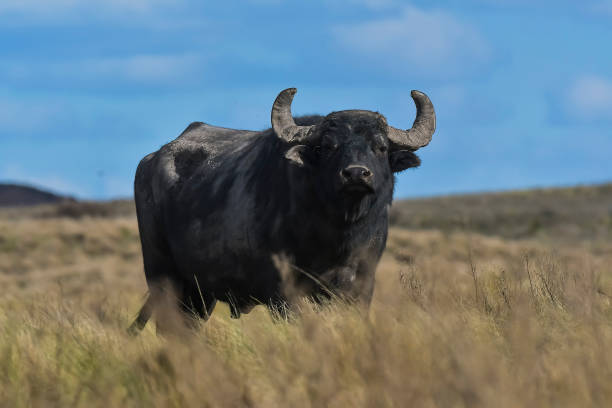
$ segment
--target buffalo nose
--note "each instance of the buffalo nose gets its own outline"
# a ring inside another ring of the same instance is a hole
[[[341,172],[342,179],[346,182],[365,182],[369,181],[372,177],[372,172],[366,167],[352,165],[354,166],[349,166],[343,169]]]

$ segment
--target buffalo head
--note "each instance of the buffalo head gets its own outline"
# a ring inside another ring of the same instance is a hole
[[[436,120],[433,105],[426,95],[418,91],[412,91],[411,95],[417,106],[417,115],[412,128],[408,130],[401,130],[388,125],[385,117],[377,112],[361,110],[348,110],[330,113],[317,124],[308,126],[298,126],[292,117],[291,104],[297,89],[290,88],[281,92],[276,99],[272,108],[271,119],[273,129],[276,135],[290,146],[285,154],[286,158],[309,174],[316,192],[326,206],[331,205],[335,211],[344,214],[344,221],[353,222],[365,216],[374,202],[381,199],[390,203],[393,190],[393,173],[420,165],[420,161],[414,152],[429,143],[435,130]]]

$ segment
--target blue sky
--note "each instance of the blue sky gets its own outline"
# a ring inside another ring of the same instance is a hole
[[[431,144],[421,151],[422,167],[399,175],[396,196],[402,197],[612,181],[612,0],[557,1],[497,0],[400,1],[392,0],[228,0],[221,2],[182,0],[2,0],[0,7],[0,181],[25,182],[85,198],[108,198],[130,196],[134,170],[141,157],[176,137],[190,122],[197,120],[228,127],[259,129],[268,128],[271,105],[278,91],[294,85],[299,91],[293,106],[295,115],[355,108],[381,111],[395,127],[410,127],[414,118],[410,89],[426,91],[436,106],[439,126]]]

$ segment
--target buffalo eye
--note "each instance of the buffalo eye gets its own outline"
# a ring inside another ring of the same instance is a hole
[[[332,152],[338,149],[338,144],[336,143],[326,143],[322,145],[323,149],[327,150]]]
[[[333,132],[326,131],[323,135],[322,139],[321,140],[321,148],[326,151],[331,152],[332,152],[338,149],[339,145],[337,140]]]
[[[388,149],[387,145],[383,144],[377,144],[373,146],[372,147],[372,151],[377,154],[382,154],[384,155],[388,150]]]

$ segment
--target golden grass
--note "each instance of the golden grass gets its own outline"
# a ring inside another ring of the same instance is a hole
[[[534,241],[513,241],[458,232],[392,230],[387,250],[379,267],[374,301],[367,317],[347,305],[336,304],[321,308],[303,302],[301,315],[292,322],[274,322],[262,306],[240,320],[231,320],[226,306],[217,307],[211,319],[197,331],[170,338],[157,338],[152,323],[135,339],[124,332],[140,306],[146,287],[143,275],[135,220],[129,217],[107,218],[78,219],[0,219],[0,283],[4,291],[0,306],[0,405],[10,407],[40,406],[281,407],[411,406],[434,407],[520,407],[608,406],[612,400],[612,304],[612,244],[605,241],[583,241],[553,245]]]

